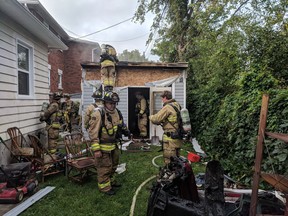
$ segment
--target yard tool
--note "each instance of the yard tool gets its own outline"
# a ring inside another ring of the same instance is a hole
[[[25,162],[21,163],[16,163],[3,166],[0,166],[0,203],[17,203],[22,201],[24,197],[25,194],[33,194],[36,190],[38,185],[38,181],[33,177],[30,176],[31,162]]]
[[[159,143],[159,138],[156,134],[156,126],[154,126],[154,136],[152,136],[151,140],[151,144],[154,145],[158,145]]]

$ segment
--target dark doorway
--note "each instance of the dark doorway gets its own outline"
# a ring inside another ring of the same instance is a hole
[[[128,123],[130,132],[133,134],[134,138],[140,138],[139,135],[138,122],[138,118],[136,112],[135,114],[136,102],[137,104],[136,92],[141,92],[147,101],[149,107],[150,95],[150,88],[148,87],[129,87],[128,90]],[[150,122],[149,124],[149,119],[148,117],[147,132],[147,138],[151,137],[150,136],[149,132],[149,128]]]

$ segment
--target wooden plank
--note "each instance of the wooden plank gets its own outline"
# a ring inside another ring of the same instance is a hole
[[[265,135],[266,126],[268,109],[269,95],[265,93],[262,97],[262,103],[261,108],[259,125],[258,134],[257,138],[258,138],[256,149],[256,154],[254,170],[253,181],[252,188],[251,203],[250,207],[249,216],[255,216],[256,214],[257,206],[258,190],[260,178],[261,166],[263,154],[263,143]]]
[[[286,143],[288,143],[288,134],[279,133],[265,132],[266,135],[272,138],[278,139]]]
[[[287,195],[288,191],[288,178],[282,175],[275,174],[261,173],[261,177],[268,183],[278,190],[285,194],[286,193]]]

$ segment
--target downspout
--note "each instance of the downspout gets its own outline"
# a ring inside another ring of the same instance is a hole
[[[86,75],[86,71],[82,66],[81,70],[82,72],[81,87],[81,113],[82,129],[81,127],[82,131],[84,131],[84,127],[85,127],[84,123],[84,119],[83,117],[85,112],[83,102],[84,104],[84,83]]]

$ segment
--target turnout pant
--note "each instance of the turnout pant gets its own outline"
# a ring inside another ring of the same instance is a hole
[[[182,140],[178,139],[173,139],[165,134],[163,136],[163,151],[164,163],[166,164],[170,163],[170,157],[173,156],[179,156],[180,152],[180,149],[182,145]]]
[[[117,148],[110,152],[103,152],[102,150],[102,157],[98,158],[95,159],[97,172],[98,187],[100,192],[105,192],[109,191],[112,187],[114,180],[114,175],[116,170],[119,163],[119,158],[120,152],[118,148]]]

